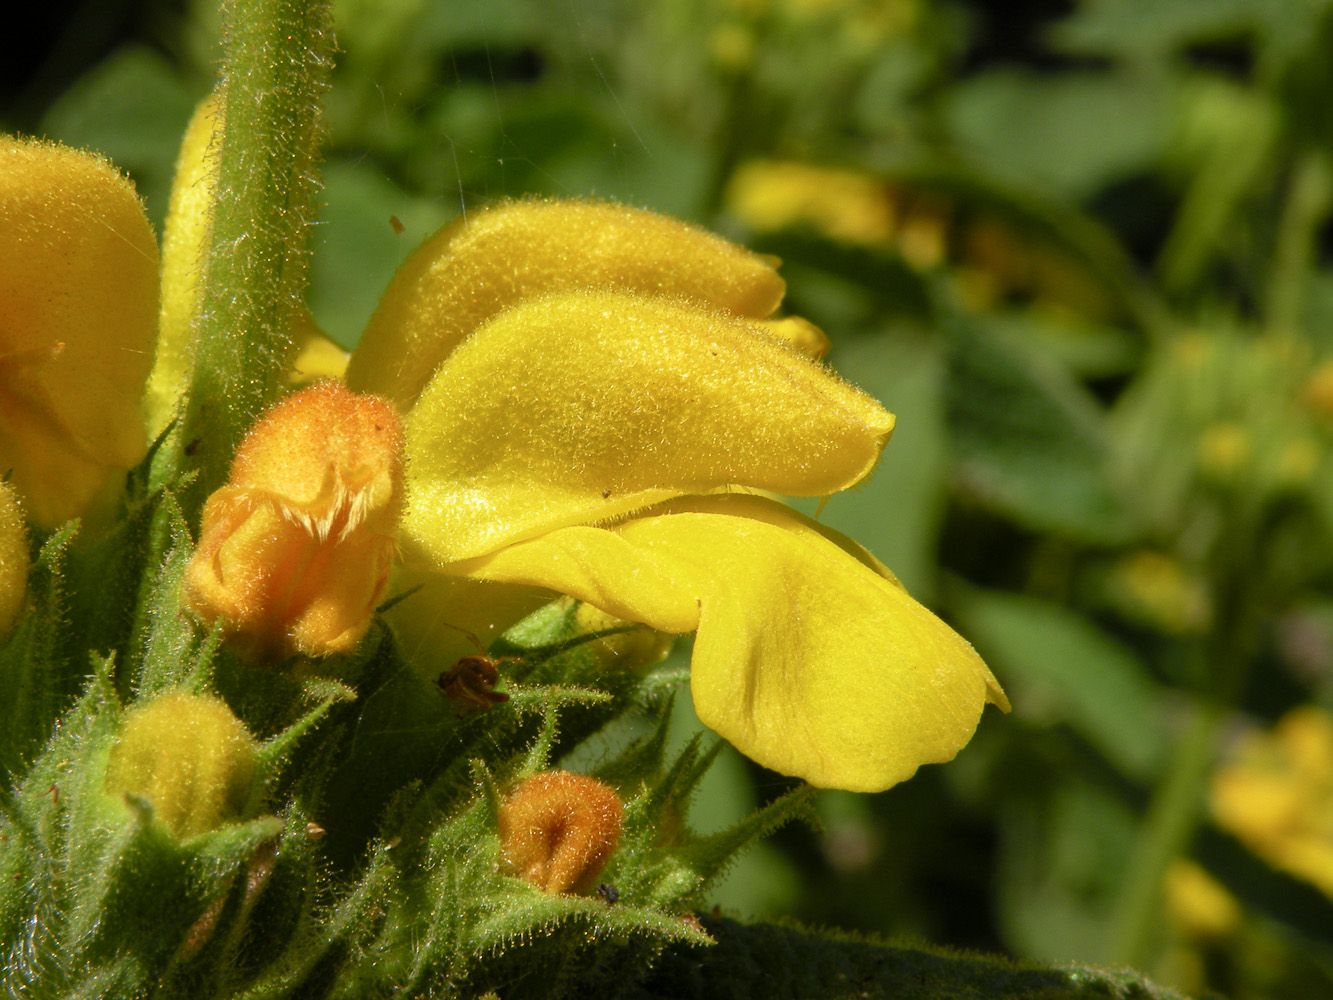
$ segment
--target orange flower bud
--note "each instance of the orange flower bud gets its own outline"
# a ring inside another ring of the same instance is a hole
[[[391,566],[402,481],[402,435],[393,406],[376,396],[350,393],[341,383],[323,382],[285,398],[258,421],[238,448],[228,484],[214,493],[205,504],[200,544],[185,575],[184,603],[208,625],[222,618],[230,638],[257,656],[328,655],[351,649],[364,634],[385,587]]]
[[[504,868],[550,894],[590,889],[620,838],[622,806],[613,788],[595,779],[563,770],[538,773],[519,785],[501,807],[498,821]]]

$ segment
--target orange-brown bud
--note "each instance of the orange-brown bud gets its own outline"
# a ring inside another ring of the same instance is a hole
[[[377,396],[351,393],[340,382],[323,382],[285,398],[260,419],[238,448],[228,484],[214,493],[205,504],[200,544],[185,576],[184,603],[208,625],[222,618],[229,637],[256,655],[329,655],[351,649],[364,634],[389,577],[401,498],[402,434],[394,407]]]
[[[595,779],[563,770],[538,773],[519,785],[501,807],[498,822],[504,868],[550,894],[589,890],[620,838],[622,806],[613,788]]]

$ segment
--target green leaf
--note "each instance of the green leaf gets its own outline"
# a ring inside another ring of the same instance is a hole
[[[45,540],[29,572],[25,610],[8,642],[0,648],[0,719],[0,787],[11,788],[38,747],[48,737],[53,723],[73,696],[77,679],[86,667],[86,658],[70,656],[65,647],[68,615],[65,591],[65,565],[70,544],[80,526],[75,520]]]
[[[1019,716],[1070,725],[1127,776],[1148,782],[1155,776],[1167,750],[1166,734],[1161,722],[1163,695],[1138,657],[1083,616],[1060,605],[1021,595],[969,589],[959,592],[951,605],[964,631],[1004,683]]]
[[[1035,351],[1011,330],[959,318],[949,325],[950,348],[947,405],[958,480],[963,491],[1033,529],[1104,542],[1123,536],[1127,525],[1107,476],[1108,446],[1103,413],[1091,395],[1064,370]]]
[[[704,927],[718,942],[710,947],[672,947],[659,959],[646,981],[623,994],[629,1000],[848,1000],[871,997],[899,1000],[1094,1000],[1183,1000],[1182,995],[1131,972],[1115,972],[1076,966],[1053,968],[1019,964],[1002,958],[915,946],[905,946],[849,934],[813,933],[794,925],[762,924],[748,926],[727,920],[704,920]]]
[[[1175,97],[1168,78],[1081,71],[1061,73],[1054,81],[1050,76],[1004,69],[976,76],[952,86],[945,104],[945,118],[956,142],[988,174],[1049,189],[1071,200],[1083,199],[1113,182],[1143,171],[1160,157],[1168,137]]]

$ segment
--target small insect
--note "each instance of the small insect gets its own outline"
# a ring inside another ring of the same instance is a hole
[[[596,894],[604,899],[608,905],[613,905],[617,903],[619,899],[619,893],[615,886],[609,883],[601,883],[596,890]]]
[[[391,226],[396,234],[401,235],[405,230],[404,224],[400,221],[396,215],[391,215],[389,220]]]
[[[607,499],[611,496],[612,490],[611,488],[607,488],[602,491],[602,498]]]
[[[462,657],[454,666],[440,674],[436,682],[444,695],[462,715],[509,701],[508,693],[495,690],[499,677],[499,665],[506,662],[516,662],[518,657],[491,658],[474,633],[467,630],[444,623],[469,637],[478,649],[478,653]]]

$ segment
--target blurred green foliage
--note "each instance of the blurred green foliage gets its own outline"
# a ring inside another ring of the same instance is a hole
[[[898,412],[899,428],[873,481],[828,503],[820,518],[863,542],[979,647],[1011,694],[1013,716],[990,714],[961,758],[880,796],[818,795],[823,831],[786,830],[736,868],[715,897],[730,915],[775,916],[1008,952],[1020,958],[1130,963],[1191,991],[1283,999],[1333,994],[1333,746],[1288,751],[1261,736],[1297,707],[1333,710],[1333,309],[1333,3],[1250,0],[1087,0],[1063,5],[897,0],[341,0],[324,195],[309,296],[317,321],[344,345],[360,330],[399,261],[442,222],[499,198],[532,194],[610,198],[691,218],[784,259],[789,306],[831,334],[830,364]],[[153,5],[108,55],[89,66],[47,64],[48,104],[30,90],[1,123],[102,150],[133,173],[155,219],[162,219],[178,136],[212,72],[212,3]],[[716,814],[719,828],[789,786],[728,753],[705,781],[694,815]],[[1215,809],[1219,774],[1252,776],[1237,821]],[[683,706],[675,723],[683,741],[699,727]],[[881,665],[847,663],[846,684]]]

